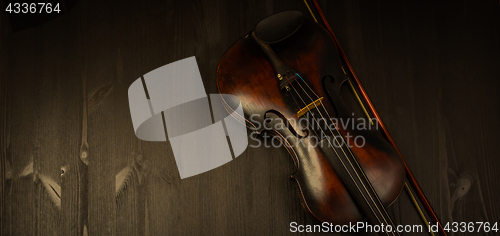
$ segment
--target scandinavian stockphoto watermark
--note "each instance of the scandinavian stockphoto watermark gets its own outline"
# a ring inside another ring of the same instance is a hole
[[[144,82],[140,77],[130,85],[128,92],[130,111],[135,134],[139,139],[147,141],[166,141],[167,135],[172,148],[181,179],[206,172],[229,162],[244,152],[248,145],[248,141],[241,103],[236,96],[224,94],[211,94],[207,96],[195,57],[193,56],[163,66],[151,71],[143,76]]]
[[[370,119],[349,117],[343,119],[335,117],[323,117],[319,118],[315,117],[309,112],[297,119],[293,118],[287,119],[285,123],[281,117],[263,117],[257,113],[250,116],[250,121],[253,125],[254,130],[258,130],[260,132],[254,132],[250,137],[253,143],[248,146],[255,148],[263,146],[267,148],[271,147],[278,148],[283,146],[292,147],[295,145],[301,145],[308,148],[321,147],[325,145],[337,147],[356,147],[360,148],[365,146],[366,142],[365,137],[358,131],[373,130],[378,130],[379,126],[375,118]],[[297,132],[288,132],[288,135],[271,135],[267,132],[261,132],[267,130],[274,130],[278,131],[289,130],[297,131],[297,129],[303,130],[306,129],[308,134],[300,134]],[[343,134],[340,130],[344,130]]]

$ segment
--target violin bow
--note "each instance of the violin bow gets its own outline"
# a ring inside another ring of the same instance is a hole
[[[355,85],[357,86],[371,113],[374,115],[387,139],[397,152],[401,159],[405,169],[407,178],[410,182],[433,221],[438,224],[440,235],[447,236],[447,234],[444,230],[438,218],[412,173],[390,134],[372,103],[350,63],[346,55],[342,49],[327,20],[321,8],[316,0],[312,0],[315,8],[324,26],[333,39],[344,62],[347,67],[349,72],[354,80]],[[413,195],[409,187],[405,182],[405,189],[409,194],[419,213],[428,227],[430,227],[425,217]],[[351,88],[368,118],[370,117],[365,107],[355,89],[350,79],[348,80]],[[310,13],[315,21],[318,22],[306,0],[303,0]],[[433,236],[434,234],[430,229],[429,231]]]

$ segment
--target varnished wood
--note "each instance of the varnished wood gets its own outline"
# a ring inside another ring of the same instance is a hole
[[[273,111],[284,119],[293,120],[291,128],[300,132],[310,128],[301,125],[296,113],[308,103],[298,107],[286,90],[280,88],[278,78],[267,56],[260,50],[252,37],[246,36],[231,47],[223,56],[218,66],[216,75],[219,92],[226,94],[234,94],[240,98],[246,118],[254,126],[261,126],[253,132],[274,131],[291,143],[292,158],[296,159],[296,172],[292,174],[292,179],[297,185],[299,197],[305,210],[316,220],[341,224],[365,220],[360,214],[360,208],[356,206],[350,192],[347,191],[345,185],[339,177],[342,173],[335,173],[331,162],[322,150],[307,140],[313,134],[314,130],[308,130],[308,134],[302,134],[302,138],[293,138],[292,132],[286,128],[278,128],[276,121],[269,123],[264,129],[268,112]],[[313,89],[310,94],[316,93],[318,97],[329,97],[321,103],[327,108],[330,117],[323,113],[326,119],[336,118],[345,121],[352,118],[346,111],[340,96],[340,85],[344,77],[335,44],[325,29],[310,20],[305,20],[300,29],[287,39],[274,46],[279,58],[294,71],[300,74]],[[352,145],[351,149],[383,203],[387,205],[393,202],[402,190],[404,181],[404,169],[396,153],[381,136],[366,130],[357,130],[345,129],[339,126],[338,130],[342,132],[347,142],[352,143],[354,138],[347,138],[348,134],[355,136],[360,135],[367,141],[363,147]],[[330,93],[324,88],[326,76],[337,79],[330,87],[339,87]],[[298,83],[291,82],[290,87],[299,89]],[[305,141],[307,148],[299,144],[300,140]],[[315,99],[304,98],[309,102]],[[293,79],[285,77],[289,82]],[[330,158],[339,158],[332,155]],[[300,101],[296,94],[296,99]]]

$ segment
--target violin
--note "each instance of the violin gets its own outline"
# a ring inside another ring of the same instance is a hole
[[[394,224],[386,210],[399,196],[405,184],[405,169],[395,149],[375,128],[359,128],[358,124],[345,126],[340,121],[355,121],[345,105],[340,92],[341,86],[351,79],[344,69],[335,43],[330,35],[321,25],[304,17],[300,11],[285,11],[270,16],[259,22],[252,31],[232,45],[223,56],[218,65],[216,75],[218,91],[222,94],[233,94],[239,98],[243,107],[247,127],[257,136],[270,136],[279,140],[284,148],[289,152],[295,164],[295,169],[291,177],[297,187],[299,199],[305,211],[315,220],[337,224],[346,224],[367,219],[370,223],[387,227],[381,234],[388,235],[399,235],[395,230]],[[224,104],[228,111],[235,109],[229,102]]]

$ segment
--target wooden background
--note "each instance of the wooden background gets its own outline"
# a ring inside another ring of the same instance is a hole
[[[294,186],[288,179],[294,164],[284,149],[250,148],[236,160],[214,170],[186,179],[180,180],[169,143],[140,142],[134,135],[128,105],[127,90],[131,83],[145,73],[171,62],[195,55],[199,66],[207,93],[216,93],[215,72],[218,61],[226,50],[265,16],[287,9],[298,9],[307,14],[302,1],[279,0],[161,1],[146,4],[139,1],[82,1],[64,15],[37,27],[13,33],[3,8],[1,13],[0,88],[1,193],[0,197],[1,235],[83,235],[83,224],[88,235],[290,235],[289,223],[310,224],[314,223],[301,209]],[[499,162],[500,72],[500,9],[498,1],[429,1],[319,1],[330,23],[353,66],[413,172],[443,222],[498,222],[500,213]],[[423,224],[404,192],[390,210],[397,224]],[[116,175],[125,168],[132,170],[126,186],[116,198]],[[85,140],[88,144],[88,167],[82,164],[80,157]],[[60,199],[51,197],[49,186],[60,186]]]

